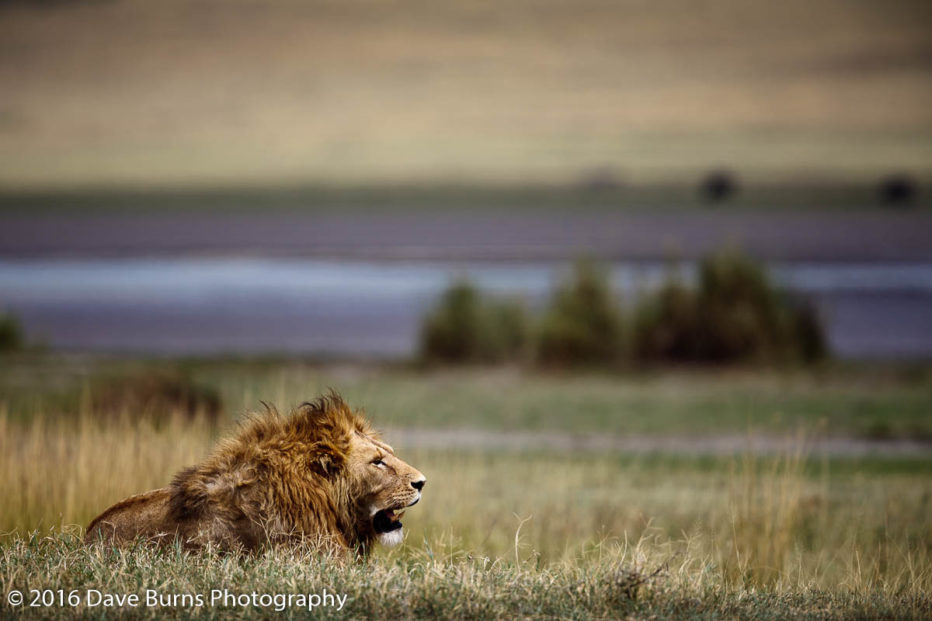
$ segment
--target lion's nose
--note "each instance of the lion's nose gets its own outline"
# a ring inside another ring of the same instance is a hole
[[[412,481],[411,484],[413,488],[419,491],[423,488],[426,482],[426,479],[422,479],[417,481]]]

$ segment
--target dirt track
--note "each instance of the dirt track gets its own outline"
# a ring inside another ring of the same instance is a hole
[[[561,453],[588,453],[597,452],[638,455],[653,454],[669,454],[698,456],[765,455],[801,455],[835,457],[894,457],[927,458],[932,454],[932,443],[909,440],[874,440],[845,437],[831,437],[800,439],[794,436],[772,435],[715,435],[707,436],[657,435],[613,436],[551,432],[515,432],[464,430],[393,429],[386,432],[396,446],[410,448],[443,449],[485,449],[493,451],[553,451]]]

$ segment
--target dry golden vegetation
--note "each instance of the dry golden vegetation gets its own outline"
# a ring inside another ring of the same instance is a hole
[[[166,484],[175,471],[204,457],[219,433],[214,425],[183,410],[163,417],[97,416],[86,393],[77,412],[52,416],[24,405],[6,406],[0,417],[0,521],[0,587],[126,591],[207,592],[214,587],[235,586],[238,591],[285,592],[327,588],[350,595],[345,611],[319,610],[322,615],[484,618],[491,614],[537,618],[555,616],[581,618],[650,615],[693,617],[729,615],[777,618],[860,617],[924,618],[932,612],[932,546],[930,461],[923,459],[822,459],[799,452],[769,457],[687,457],[503,451],[405,447],[405,437],[389,437],[404,458],[429,476],[424,501],[406,514],[407,541],[401,549],[381,550],[366,565],[333,566],[300,552],[275,551],[253,557],[197,556],[139,548],[126,551],[84,549],[77,536],[94,514],[126,495]],[[365,379],[367,371],[333,368],[327,381],[316,370],[251,372],[262,386],[249,386],[223,365],[199,370],[202,378],[220,372],[246,402],[257,388],[283,409],[302,391],[337,378],[362,398],[378,424],[382,410],[397,412],[435,393],[410,393],[418,386],[433,386],[465,420],[472,403],[508,402],[508,381],[486,372],[411,376],[390,372]],[[609,387],[597,378],[580,376],[581,388],[564,379],[562,392],[582,402],[590,389],[603,400]],[[262,608],[200,609],[200,616],[262,616]],[[475,387],[480,377],[491,392],[470,398],[458,393],[456,377]],[[183,608],[130,610],[140,618],[192,613]],[[67,617],[70,610],[56,607],[30,611],[48,617]],[[699,394],[696,387],[684,392],[681,378],[679,399],[689,401]],[[639,393],[669,407],[658,389]]]
[[[897,169],[926,176],[932,166],[932,76],[928,64],[932,27],[928,3],[919,0],[850,2],[845,0],[765,2],[725,0],[686,5],[672,1],[533,0],[482,2],[231,0],[120,0],[111,2],[3,3],[0,13],[0,185],[42,187],[57,185],[274,183],[281,181],[353,182],[566,180],[609,167],[628,179],[694,178],[712,166],[733,166],[752,178],[799,173],[862,179]]]

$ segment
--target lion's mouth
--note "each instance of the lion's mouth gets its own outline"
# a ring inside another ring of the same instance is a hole
[[[377,512],[373,518],[373,525],[375,532],[381,534],[391,532],[402,528],[403,525],[400,519],[404,514],[404,510],[396,513],[393,509],[385,509]]]

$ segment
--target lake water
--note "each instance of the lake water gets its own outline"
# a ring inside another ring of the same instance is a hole
[[[21,318],[31,339],[43,340],[55,349],[184,354],[251,353],[275,352],[403,357],[415,351],[420,318],[451,280],[466,276],[487,292],[524,298],[531,307],[539,307],[568,271],[567,262],[508,263],[376,262],[267,258],[207,258],[161,259],[0,259],[0,308],[14,311]],[[776,281],[810,296],[826,319],[830,346],[836,355],[846,358],[932,358],[932,263],[781,263],[770,265]],[[624,301],[636,299],[638,292],[655,285],[666,275],[666,265],[656,262],[620,262],[611,265],[611,279]],[[685,263],[680,272],[688,280],[694,276],[694,266]]]

